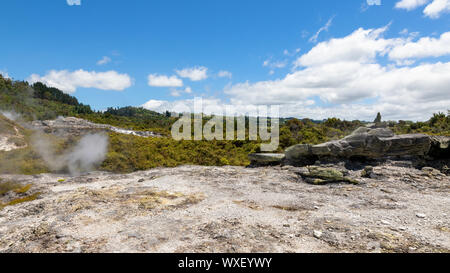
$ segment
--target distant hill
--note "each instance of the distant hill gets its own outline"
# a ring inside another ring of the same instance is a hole
[[[92,110],[90,106],[79,102],[76,98],[67,94],[56,88],[49,87],[42,83],[36,83],[32,85],[24,81],[15,81],[7,79],[0,75],[0,110],[5,111],[13,111],[20,114],[24,120],[28,121],[35,120],[48,120],[57,118],[59,116],[70,116],[82,118],[98,123],[113,125],[119,127],[136,130],[145,130],[168,134],[170,126],[175,121],[168,116],[142,108],[136,107],[109,108],[104,112],[96,111]]]

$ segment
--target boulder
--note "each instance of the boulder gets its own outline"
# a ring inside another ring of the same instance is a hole
[[[304,178],[307,183],[318,185],[340,182],[346,182],[354,184],[359,184],[359,182],[346,176],[343,172],[337,169],[333,168],[328,168],[316,166],[309,166],[305,168],[301,168],[296,172]]]
[[[249,154],[249,158],[253,166],[254,165],[273,165],[280,164],[284,160],[285,156],[284,154],[264,153],[255,153],[253,154]]]
[[[287,149],[286,154],[287,160],[291,162],[298,162],[306,158],[343,158],[362,157],[372,159],[376,159],[394,156],[426,156],[430,149],[431,143],[430,137],[424,134],[396,135],[388,128],[375,128],[361,127],[356,130],[350,135],[340,140],[332,141],[314,146],[308,145],[296,145]]]
[[[288,160],[294,160],[302,157],[307,156],[311,154],[311,149],[312,145],[306,144],[298,144],[300,145],[295,145],[290,147],[286,149],[285,153],[287,161]]]
[[[431,148],[430,146],[429,156],[436,158],[450,158],[450,137],[442,136],[432,136],[430,137],[431,143]]]

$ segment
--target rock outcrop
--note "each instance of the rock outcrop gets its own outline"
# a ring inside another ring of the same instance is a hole
[[[124,134],[134,135],[142,137],[160,137],[160,135],[153,132],[145,131],[136,131],[119,128],[110,125],[104,124],[98,124],[87,121],[82,119],[71,117],[60,117],[55,120],[37,121],[33,121],[32,124],[33,129],[42,130],[47,133],[52,133],[74,135],[83,135],[87,133],[90,133],[102,131],[107,131],[119,133]]]
[[[284,159],[285,159],[285,154],[277,154],[263,153],[257,154],[259,153],[253,153],[248,156],[253,166],[258,166],[277,165],[281,164]]]
[[[448,140],[432,137],[422,134],[395,135],[389,128],[373,128],[361,127],[350,135],[340,140],[325,143],[317,145],[312,145],[304,144],[292,146],[286,150],[286,159],[290,162],[299,162],[323,158],[341,158],[345,159],[361,157],[371,159],[376,159],[399,156],[427,156],[433,146],[435,154],[444,153],[448,147]]]
[[[428,154],[432,157],[435,158],[450,158],[450,137],[442,136],[430,136],[431,144],[430,150]]]
[[[24,134],[24,129],[18,124],[2,115],[0,115],[0,152],[7,152],[18,149],[26,148],[28,145],[25,139]]]

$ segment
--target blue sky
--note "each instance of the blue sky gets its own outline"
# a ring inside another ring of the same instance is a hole
[[[321,0],[312,1],[220,0],[154,0],[150,1],[130,0],[48,0],[44,1],[4,0],[0,22],[3,28],[0,50],[0,73],[19,80],[40,81],[59,88],[99,110],[111,106],[144,105],[148,108],[161,111],[179,102],[188,102],[195,97],[202,97],[207,105],[230,104],[239,109],[246,105],[276,104],[281,106],[283,116],[319,118],[335,116],[347,119],[368,118],[380,111],[389,119],[427,119],[431,113],[450,109],[450,39],[445,34],[450,31],[450,0],[349,0],[343,1]]]

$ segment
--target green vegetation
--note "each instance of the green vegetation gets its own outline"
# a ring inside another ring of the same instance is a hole
[[[110,136],[110,149],[106,159],[101,166],[102,170],[121,172],[127,172],[158,167],[173,167],[186,164],[197,165],[216,166],[231,165],[244,166],[250,163],[247,157],[249,153],[255,152],[258,147],[257,143],[237,141],[178,141],[168,138],[143,138],[135,136],[111,133]]]
[[[51,88],[41,83],[36,83],[30,86],[27,82],[21,81],[14,81],[4,78],[0,74],[0,109],[4,111],[13,111],[19,114],[25,121],[54,119],[60,116],[72,116],[86,119],[96,123],[108,124],[127,129],[153,131],[167,135],[169,134],[171,125],[177,120],[170,117],[166,114],[163,114],[137,107],[111,108],[104,112],[93,111],[90,106],[79,103],[77,99],[55,88]]]
[[[285,122],[280,129],[280,145],[282,149],[284,149],[297,144],[318,144],[333,140],[340,139],[349,134],[359,127],[364,125],[359,121],[342,121],[336,118],[331,118],[319,123],[306,119],[301,120],[295,119],[291,119]]]
[[[0,197],[4,196],[6,194],[11,191],[23,191],[23,187],[20,183],[8,181],[6,182],[2,182],[0,179]]]
[[[390,121],[389,126],[396,134],[425,133],[423,134],[435,135],[450,136],[450,112],[449,110],[446,116],[444,113],[438,113],[433,115],[431,119],[425,122],[420,122],[400,121],[395,123]]]
[[[170,117],[169,113],[162,114],[136,107],[109,108],[104,112],[93,111],[90,106],[79,103],[77,99],[55,88],[48,87],[41,83],[30,85],[26,82],[6,79],[0,75],[0,110],[13,111],[21,115],[23,121],[53,119],[59,116],[72,116],[86,119],[96,123],[108,124],[127,129],[146,131],[152,131],[162,134],[164,138],[143,138],[135,136],[111,133],[109,152],[106,159],[101,166],[102,170],[121,172],[127,172],[158,167],[172,167],[185,164],[204,165],[233,165],[244,166],[249,164],[247,154],[255,152],[259,152],[261,141],[176,141],[170,138],[170,130],[177,118]],[[342,138],[349,134],[360,126],[364,126],[365,122],[357,121],[345,121],[335,118],[331,118],[323,121],[315,121],[308,119],[282,119],[280,131],[280,146],[277,152],[283,152],[286,148],[296,144],[317,144]],[[27,147],[7,152],[0,152],[0,173],[14,173],[33,174],[51,171],[36,151],[33,145],[33,132],[24,128],[0,115],[0,134],[16,135],[16,127],[22,137],[9,139],[18,145]],[[397,134],[414,133],[420,133],[450,136],[450,111],[447,115],[440,113],[435,114],[428,122],[411,122],[407,121],[387,122],[388,126]],[[71,148],[78,138],[61,139],[54,136],[46,135],[54,146],[56,154]],[[212,117],[204,116],[204,124]],[[380,112],[375,121],[382,121]]]

